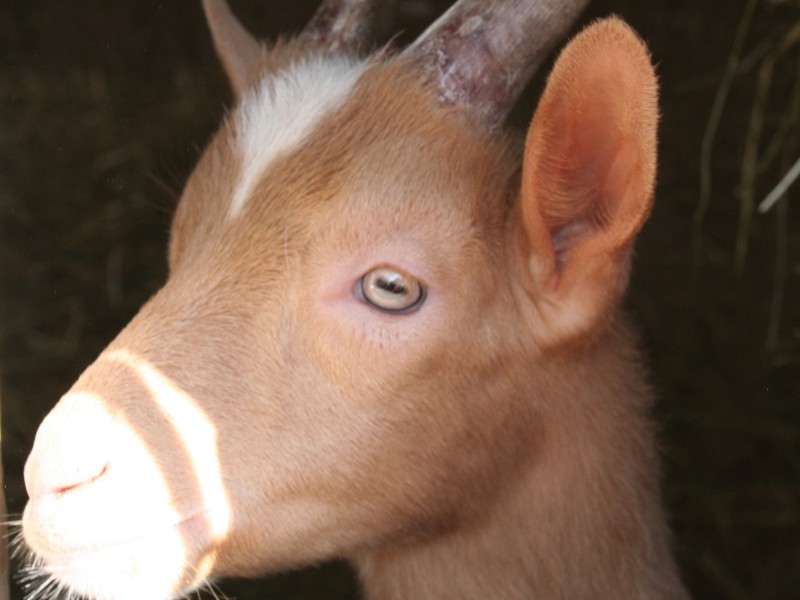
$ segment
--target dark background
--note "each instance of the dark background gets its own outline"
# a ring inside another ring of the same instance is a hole
[[[800,183],[768,215],[748,214],[749,200],[760,201],[800,155],[800,43],[780,42],[800,27],[800,3],[796,0],[596,0],[581,23],[615,11],[627,19],[648,41],[661,78],[662,112],[659,185],[655,212],[640,238],[628,308],[640,326],[661,401],[658,408],[665,461],[665,492],[684,578],[697,598],[790,599],[800,595]],[[231,99],[197,2],[6,0],[0,5],[0,363],[3,457],[10,511],[20,513],[26,500],[20,474],[38,422],[70,384],[161,283],[165,275],[165,245],[171,211],[182,184]],[[239,598],[351,598],[357,592],[353,575],[339,564],[254,583],[222,582],[223,591]],[[313,13],[315,2],[234,0],[234,8],[251,30],[266,38],[299,30]],[[730,84],[709,159],[713,178],[708,210],[701,224],[695,216],[700,196],[700,160],[716,94]],[[443,10],[447,2],[417,0],[403,3],[398,20],[407,41]],[[755,7],[740,58],[726,84],[723,74],[748,3]],[[512,117],[523,128],[534,109],[541,74]],[[760,139],[751,132],[753,115],[761,125]]]

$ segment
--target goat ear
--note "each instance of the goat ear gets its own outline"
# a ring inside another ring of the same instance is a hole
[[[647,49],[635,33],[617,17],[599,21],[584,30],[564,49],[553,68],[527,136],[522,175],[520,206],[526,286],[546,322],[547,332],[559,338],[572,337],[592,330],[607,319],[627,286],[631,243],[651,209],[656,166],[657,82]]]
[[[248,87],[258,73],[262,50],[259,42],[243,27],[232,13],[226,0],[203,0],[203,6],[216,50],[235,93],[240,96]]]

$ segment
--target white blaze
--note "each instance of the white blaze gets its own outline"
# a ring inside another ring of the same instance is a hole
[[[243,159],[243,165],[228,213],[228,218],[234,218],[241,214],[249,195],[268,165],[275,159],[293,149],[307,137],[324,117],[344,103],[359,77],[368,63],[342,57],[332,58],[315,57],[298,63],[275,75],[268,75],[255,87],[244,94],[235,116],[237,143]]]

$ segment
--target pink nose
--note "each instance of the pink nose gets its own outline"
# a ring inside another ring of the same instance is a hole
[[[32,451],[25,465],[24,474],[26,489],[31,500],[50,494],[62,494],[97,481],[109,470],[111,416],[95,401],[81,401],[82,397],[72,398],[68,396],[61,400],[41,424],[37,432]],[[80,433],[75,428],[76,422],[81,424]]]

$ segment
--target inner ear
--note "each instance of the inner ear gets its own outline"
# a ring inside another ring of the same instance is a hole
[[[526,223],[539,234],[534,242],[541,256],[551,254],[552,267],[560,272],[568,266],[572,253],[590,240],[596,245],[598,236],[603,238],[605,252],[612,252],[629,244],[650,209],[655,172],[657,104],[655,78],[647,51],[636,35],[620,19],[609,19],[595,24],[580,34],[564,51],[554,67],[527,137],[522,182],[522,210]]]
[[[576,37],[564,50],[553,68],[527,136],[520,197],[522,221],[535,288],[553,293],[560,302],[588,318],[600,318],[618,299],[627,281],[627,252],[651,208],[656,164],[657,85],[649,54],[638,36],[619,19],[613,18],[595,23]]]
[[[640,194],[648,187],[642,180],[643,170],[636,142],[623,132],[624,128],[617,117],[625,111],[625,106],[619,106],[620,99],[612,96],[606,88],[590,86],[582,103],[571,112],[565,112],[563,104],[557,120],[565,124],[565,129],[561,134],[562,148],[551,148],[541,159],[540,167],[531,171],[531,178],[526,181],[528,190],[535,190],[542,201],[537,203],[545,226],[551,237],[556,269],[561,273],[569,261],[572,251],[591,238],[602,235],[608,242],[608,251],[627,243],[641,219],[647,214],[631,195]]]

